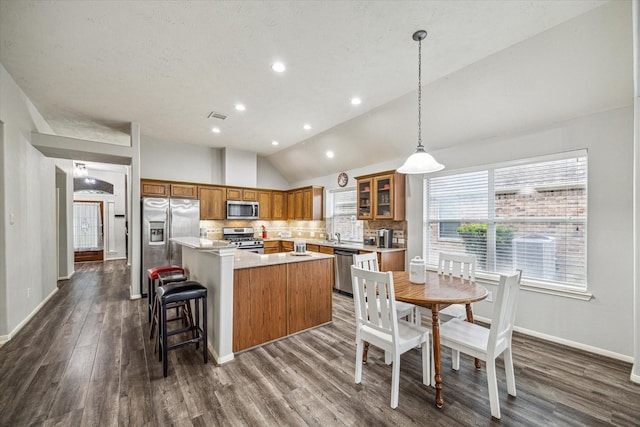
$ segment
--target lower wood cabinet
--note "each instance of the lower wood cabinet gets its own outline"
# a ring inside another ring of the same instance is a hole
[[[320,246],[315,244],[306,244],[306,247],[307,251],[316,252],[320,252]]]
[[[281,246],[280,241],[264,241],[264,254],[269,254],[281,252]]]
[[[391,251],[389,252],[376,252],[380,271],[405,271],[405,251]],[[367,253],[371,253],[371,251],[362,251],[362,250],[358,252],[361,254]]]
[[[252,347],[316,326],[332,321],[332,289],[334,284],[333,259],[316,259],[304,262],[297,262],[234,270],[233,306],[233,340],[232,351],[236,352]]]
[[[334,280],[332,259],[324,259],[311,262],[301,262],[288,264],[287,280],[288,284],[287,296],[288,300],[288,335],[293,333],[328,322],[332,321],[332,291]]]
[[[294,247],[294,242],[292,241],[281,241],[281,250],[282,252],[286,252],[293,251]]]
[[[233,342],[232,351],[236,352],[254,346],[285,336],[287,332],[286,306],[287,284],[287,264],[234,270],[234,287]]]

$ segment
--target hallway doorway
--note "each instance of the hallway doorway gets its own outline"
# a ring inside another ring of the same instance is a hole
[[[95,261],[102,261],[104,258],[103,205],[103,201],[74,201],[73,208],[74,262]]]

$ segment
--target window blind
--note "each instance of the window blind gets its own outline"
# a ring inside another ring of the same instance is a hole
[[[354,188],[342,189],[332,191],[333,207],[332,229],[334,234],[341,233],[341,240],[347,241],[362,242],[363,236],[363,226],[362,221],[357,220],[357,195],[355,187]]]
[[[438,253],[442,251],[477,255],[477,271],[496,273],[522,269],[524,278],[553,287],[586,290],[587,159],[586,155],[573,155],[569,157],[545,161],[521,161],[516,165],[497,166],[480,171],[425,178],[425,256],[432,265],[437,264]]]

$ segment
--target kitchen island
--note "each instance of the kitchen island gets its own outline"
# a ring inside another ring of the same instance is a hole
[[[208,288],[208,329],[209,349],[217,363],[224,363],[233,359],[233,353],[248,348],[310,328],[331,322],[331,291],[334,279],[332,255],[308,252],[303,255],[284,253],[264,255],[239,250],[226,242],[195,238],[176,238],[172,240],[182,246],[183,265],[190,279],[198,281]]]

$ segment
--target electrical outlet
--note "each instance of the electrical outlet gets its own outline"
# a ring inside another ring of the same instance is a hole
[[[398,238],[400,239],[397,240],[398,244],[404,244],[405,242],[405,240],[403,239]]]
[[[493,302],[493,296],[491,290],[490,292],[489,290],[488,295],[486,299],[487,302]]]

